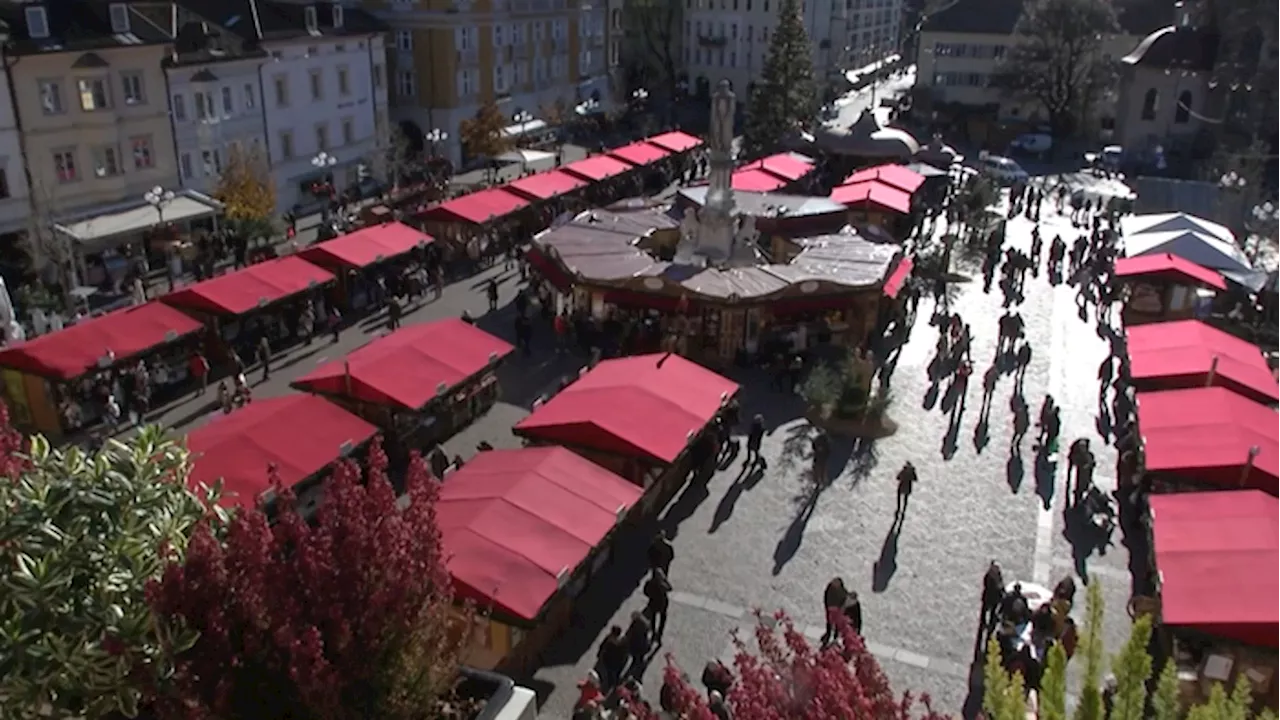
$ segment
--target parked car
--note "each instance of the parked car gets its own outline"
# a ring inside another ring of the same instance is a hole
[[[1007,185],[1027,181],[1029,177],[1028,173],[1015,161],[1007,157],[996,155],[985,154],[979,157],[979,169],[989,175],[999,183]]]

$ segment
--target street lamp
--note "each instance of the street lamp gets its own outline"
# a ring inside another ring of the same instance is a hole
[[[175,198],[175,193],[157,185],[143,195],[143,199],[157,211],[158,221],[158,225],[164,225],[163,212],[164,207]]]
[[[513,115],[512,119],[520,128],[520,134],[522,138],[526,128],[526,125],[534,120],[534,118],[531,114],[524,110],[517,110]]]
[[[649,93],[645,88],[641,87],[633,91],[631,95],[632,99],[638,104],[642,104],[649,98]]]
[[[590,115],[596,112],[600,106],[600,102],[594,98],[589,98],[582,102],[580,106],[584,115]]]
[[[450,134],[438,128],[434,128],[425,134],[424,138],[431,146],[433,156],[438,155],[438,145],[448,140]]]
[[[334,200],[335,190],[332,173],[329,169],[337,164],[337,158],[321,150],[311,161],[312,165],[323,173],[321,179],[313,187],[313,193],[318,197],[324,196],[325,200],[321,212],[323,221],[328,222],[330,214],[330,204]]]

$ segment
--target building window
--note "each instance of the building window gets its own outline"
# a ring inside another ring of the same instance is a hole
[[[402,51],[412,51],[413,47],[413,34],[411,30],[397,30],[395,36],[397,48]]]
[[[246,110],[253,110],[256,104],[255,93],[255,87],[250,83],[245,83],[243,87],[243,102]]]
[[[289,98],[287,76],[282,74],[274,76],[274,88],[277,107],[289,107]]]
[[[280,150],[282,159],[287,160],[294,158],[294,151],[293,136],[291,131],[282,131],[280,134]]]
[[[471,76],[469,72],[465,70],[458,70],[456,78],[457,94],[459,98],[467,98],[474,94],[475,89],[471,81]],[[540,81],[541,76],[537,77]]]
[[[335,3],[332,7],[332,23],[334,28],[342,28],[344,24],[343,6]]]
[[[41,39],[49,37],[49,26],[45,7],[36,5],[26,7],[24,13],[28,36],[33,39]]]
[[[337,72],[338,89],[340,96],[344,97],[350,95],[349,78],[349,70],[345,67],[338,67]]]
[[[140,72],[127,72],[121,74],[122,93],[125,104],[130,106],[143,104],[145,100],[143,77]]]
[[[313,103],[323,100],[323,81],[321,71],[317,69],[310,71],[309,82],[310,80],[310,91]]]
[[[382,90],[384,83],[384,66],[380,64],[375,64],[372,69],[373,83],[374,88],[378,90]]]
[[[139,136],[131,139],[131,145],[134,165],[136,170],[140,170],[149,169],[154,167],[154,161],[152,149],[152,140],[150,136]]]
[[[313,6],[307,6],[304,10],[304,19],[306,30],[310,33],[314,33],[318,32],[318,17],[316,8]]]
[[[57,177],[60,183],[65,183],[74,182],[78,180],[78,173],[75,156],[75,151],[71,149],[59,150],[53,152],[53,160]]]
[[[230,87],[223,87],[221,90],[222,111],[225,117],[229,117],[233,114],[234,110],[233,91]]]
[[[397,96],[404,98],[411,98],[415,96],[416,92],[416,84],[414,72],[411,70],[403,70],[398,73],[397,80]]]
[[[173,119],[177,122],[185,122],[187,118],[185,106],[185,96],[178,94],[172,95],[172,111]]]
[[[116,146],[99,146],[93,150],[94,172],[98,178],[111,177],[121,174],[122,169]]]
[[[97,111],[109,108],[109,97],[106,80],[102,78],[87,78],[78,81],[78,90],[82,109],[87,112]]]
[[[509,89],[506,80],[505,68],[501,65],[496,65],[493,70],[493,76],[494,92],[498,94],[506,93]]]
[[[1174,122],[1178,124],[1184,124],[1189,122],[1191,112],[1193,97],[1191,91],[1184,91],[1179,95],[1175,110]]]
[[[327,124],[321,123],[315,127],[316,145],[318,151],[327,151],[329,148],[329,141]]]
[[[194,94],[195,106],[195,112],[197,120],[205,121],[216,117],[216,110],[211,93],[203,91],[199,91]]]
[[[54,115],[64,113],[64,108],[61,93],[60,82],[45,80],[39,82],[41,101],[44,114],[49,115]]]
[[[354,124],[352,120],[348,118],[342,120],[341,128],[343,143],[347,145],[355,143],[355,137]]]
[[[192,158],[190,153],[184,152],[179,156],[180,173],[184,179],[190,179],[194,177]]]
[[[1141,111],[1141,119],[1147,121],[1154,120],[1158,107],[1158,92],[1155,88],[1151,88],[1145,93]]]
[[[205,150],[201,152],[202,171],[204,175],[210,177],[220,175],[222,167],[221,164],[221,153],[217,150]]]
[[[620,64],[620,49],[618,43],[612,43],[609,48],[610,67],[618,67]]]

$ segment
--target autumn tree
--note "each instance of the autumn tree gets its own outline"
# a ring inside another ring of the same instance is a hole
[[[419,457],[413,458],[406,479],[406,505],[401,509],[387,474],[387,458],[376,442],[369,452],[365,479],[354,462],[342,462],[324,487],[324,498],[311,524],[297,513],[291,491],[277,485],[277,514],[273,522],[262,508],[240,512],[229,525],[225,545],[202,527],[194,534],[184,563],[170,565],[147,593],[162,628],[199,633],[199,639],[186,651],[176,648],[175,671],[158,707],[161,717],[188,720],[193,716],[223,720],[267,720],[305,717],[347,720],[436,718],[437,703],[451,691],[470,618],[455,608],[436,523],[437,486]]]
[[[272,233],[272,218],[276,209],[275,185],[272,179],[268,161],[261,152],[233,146],[230,150],[214,193],[215,197],[225,205],[224,215],[234,230],[246,237],[269,237]]]
[[[184,447],[164,439],[158,429],[148,428],[127,443],[111,440],[98,452],[54,448],[41,436],[32,437],[27,458],[15,454],[15,436],[5,417],[0,417],[0,466],[6,478],[0,481],[0,560],[6,571],[5,591],[0,594],[0,693],[7,717],[19,720],[75,720],[121,714],[132,718],[147,701],[154,681],[166,672],[168,648],[183,648],[196,641],[191,631],[159,634],[145,596],[146,583],[158,577],[167,562],[181,559],[193,529],[203,521],[204,536],[215,543],[224,517],[210,510],[218,498],[217,489],[188,489],[190,458]]]
[[[810,40],[805,29],[798,0],[781,0],[778,24],[772,35],[766,59],[759,79],[751,89],[743,135],[743,146],[746,157],[760,157],[777,150],[786,137],[792,136],[795,130],[807,128],[813,121],[817,107],[817,90],[814,77]]]
[[[1102,52],[1105,37],[1120,32],[1116,14],[1111,0],[1030,0],[1025,5],[1014,30],[1014,36],[1002,65],[993,82],[1012,97],[1035,102],[1044,112],[1049,125],[1057,136],[1064,137],[1079,127],[1105,93],[1116,82],[1116,67]]]
[[[928,696],[921,696],[918,711],[911,693],[895,694],[875,657],[866,648],[864,642],[841,613],[836,616],[837,641],[824,648],[814,648],[783,612],[770,617],[758,616],[754,639],[758,652],[752,652],[745,641],[735,633],[736,656],[733,662],[736,678],[726,697],[736,720],[762,720],[778,718],[793,720],[829,720],[833,718],[866,718],[876,720],[943,720],[931,710]],[[702,693],[690,686],[683,672],[669,659],[663,680],[673,688],[675,717],[691,720],[716,720]],[[643,720],[657,720],[654,715],[638,714]]]
[[[475,117],[463,120],[459,129],[459,139],[470,156],[491,159],[496,157],[512,147],[512,142],[503,132],[511,123],[509,118],[505,115],[494,101],[490,100],[481,106]]]

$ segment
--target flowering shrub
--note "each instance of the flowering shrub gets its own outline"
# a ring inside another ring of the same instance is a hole
[[[736,655],[734,661],[736,679],[726,698],[737,720],[944,720],[944,716],[933,712],[927,694],[920,697],[921,711],[914,711],[915,701],[910,693],[895,695],[877,661],[842,614],[836,613],[837,641],[825,648],[815,649],[785,613],[779,612],[770,618],[760,616],[754,635],[760,652],[753,654],[745,641],[735,634]],[[676,716],[690,720],[716,720],[703,691],[690,686],[682,673],[669,659],[664,680],[673,687]],[[650,715],[645,720],[657,719]]]
[[[177,654],[172,681],[161,689],[160,717],[269,720],[273,718],[390,719],[434,717],[435,707],[454,684],[464,633],[457,632],[450,581],[441,552],[435,514],[437,485],[418,456],[412,459],[406,482],[408,506],[400,508],[386,473],[387,459],[377,441],[370,450],[365,483],[355,462],[342,462],[325,486],[325,496],[311,525],[295,511],[293,493],[276,483],[279,511],[273,525],[262,508],[242,512],[231,521],[224,545],[203,529],[194,534],[184,563],[172,565],[148,589],[148,598],[162,625],[197,630],[200,638],[188,650]]]

